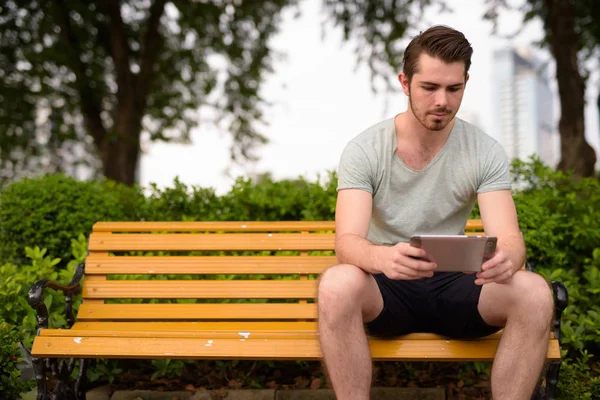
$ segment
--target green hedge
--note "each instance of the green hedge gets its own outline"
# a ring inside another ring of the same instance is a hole
[[[95,221],[136,221],[141,220],[164,221],[182,221],[283,220],[329,220],[334,219],[336,175],[331,173],[321,182],[310,182],[303,179],[274,181],[267,175],[258,184],[249,179],[238,179],[229,193],[219,196],[211,189],[185,185],[176,179],[172,187],[161,189],[154,185],[149,188],[149,194],[145,197],[141,188],[131,188],[105,181],[99,182],[81,182],[58,174],[32,179],[26,179],[8,185],[0,195],[0,262],[26,263],[25,250],[27,246],[45,248],[52,256],[67,260],[70,256],[71,240],[82,232],[87,238]]]
[[[88,235],[94,222],[101,220],[141,220],[147,215],[147,200],[138,188],[131,188],[107,181],[97,182],[81,182],[59,175],[50,175],[34,179],[25,179],[8,185],[0,195],[0,262],[26,263],[25,246],[46,248],[48,253],[63,260],[69,260],[71,239],[75,238],[81,233]]]
[[[27,288],[39,277],[68,281],[74,264],[85,257],[86,238],[93,223],[99,220],[221,220],[334,220],[337,177],[333,172],[316,182],[309,182],[303,179],[274,181],[268,175],[256,182],[249,179],[238,179],[228,193],[218,196],[213,189],[189,186],[175,179],[173,187],[162,189],[152,185],[145,194],[140,188],[130,188],[108,182],[80,182],[58,175],[18,181],[6,187],[0,195],[0,311],[0,318],[26,328],[25,340],[28,344],[33,331],[32,311],[24,302]],[[539,272],[549,279],[562,281],[569,288],[570,302],[564,316],[562,329],[565,355],[569,361],[564,366],[560,386],[564,398],[591,398],[584,395],[600,389],[596,358],[600,353],[600,229],[600,181],[591,178],[578,180],[559,172],[555,172],[534,159],[526,162],[515,161],[512,168],[516,184],[526,186],[514,194],[519,220],[527,245],[527,258],[534,262]],[[121,369],[117,360],[101,361],[88,375],[92,379],[108,379]],[[60,295],[50,295],[45,301],[58,311],[53,326],[65,324],[60,310]],[[157,370],[184,368],[184,365],[155,363]],[[471,216],[479,216],[477,206]]]

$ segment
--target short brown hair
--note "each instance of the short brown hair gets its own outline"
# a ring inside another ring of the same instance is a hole
[[[448,63],[463,61],[465,68],[465,78],[469,70],[473,51],[470,44],[462,33],[452,28],[445,26],[433,26],[415,37],[408,45],[404,52],[403,63],[403,72],[411,82],[414,73],[418,72],[418,62],[420,55],[424,52],[432,57],[438,58]]]

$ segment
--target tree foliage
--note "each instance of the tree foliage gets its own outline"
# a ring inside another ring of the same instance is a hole
[[[260,88],[273,68],[272,36],[281,28],[283,11],[298,6],[298,0],[208,0],[200,1],[178,0],[5,0],[0,7],[0,166],[6,176],[14,176],[15,171],[58,170],[76,161],[95,160],[106,177],[129,184],[134,183],[142,135],[154,141],[188,141],[191,129],[208,120],[231,135],[234,144],[230,152],[234,160],[252,159],[254,147],[268,140],[262,133],[264,102]],[[404,36],[414,14],[438,0],[322,0],[330,22],[343,27],[346,39],[358,38],[357,58],[368,63],[376,77],[399,67],[402,52],[396,41]]]

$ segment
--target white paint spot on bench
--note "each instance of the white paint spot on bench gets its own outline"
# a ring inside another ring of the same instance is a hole
[[[82,340],[82,338],[80,337],[75,337],[74,340],[75,343],[80,344],[81,344]]]
[[[207,347],[208,347],[212,346],[213,342],[213,340],[208,340],[206,344],[204,345]]]
[[[272,237],[274,235],[270,233],[269,232],[268,237]]]
[[[249,332],[238,332],[239,334],[240,335],[244,337],[245,339],[249,339],[247,338],[249,337],[251,333]]]
[[[241,224],[241,228],[245,228],[243,229],[247,228],[247,225],[243,224],[242,226]]]

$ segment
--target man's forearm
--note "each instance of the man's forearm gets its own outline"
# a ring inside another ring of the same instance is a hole
[[[385,257],[385,253],[391,249],[385,246],[375,245],[366,239],[354,234],[344,234],[336,238],[336,254],[339,262],[341,263],[354,265],[369,273],[378,273],[382,272],[382,267]]]
[[[508,257],[513,263],[514,273],[523,267],[525,260],[525,255],[526,251],[524,241],[522,236],[520,233],[517,235],[512,235],[501,238],[499,238],[498,248],[506,253]]]

